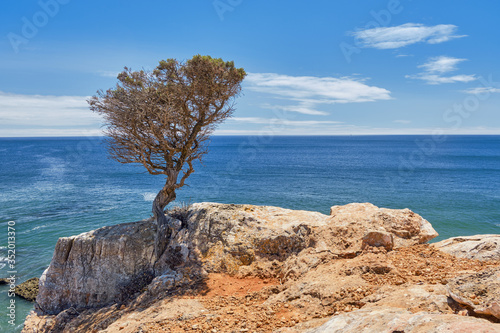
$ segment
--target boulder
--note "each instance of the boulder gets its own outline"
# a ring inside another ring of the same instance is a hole
[[[147,278],[152,270],[155,227],[152,219],[133,223],[128,223],[102,228],[76,236],[60,238],[57,243],[51,263],[40,278],[40,288],[37,301],[40,307],[45,313],[56,314],[71,307],[80,308],[88,308],[97,307],[121,301],[135,291],[139,290],[150,282],[153,277]]]
[[[28,280],[16,286],[14,290],[14,293],[18,296],[32,302],[36,299],[39,289],[39,278],[35,277]]]
[[[481,315],[492,316],[500,320],[500,267],[493,267],[477,273],[464,275],[451,280],[447,285],[447,289],[450,296],[459,303],[465,305],[471,309],[476,313]]]
[[[476,259],[485,261],[488,260],[493,260],[500,261],[500,235],[490,234],[483,235],[479,235],[462,237],[455,237],[432,244],[437,248],[442,251],[460,258]]]
[[[500,333],[500,327],[496,324],[490,322],[484,319],[450,314],[440,314],[424,312],[412,313],[406,310],[388,307],[377,309],[362,309],[332,317],[330,320],[318,328],[308,331],[308,333],[369,333],[373,332],[382,333],[418,333],[467,332]]]
[[[365,249],[370,246],[375,247],[384,247],[387,251],[391,251],[394,246],[394,242],[393,235],[387,232],[377,231],[371,231],[364,236],[362,240],[362,249]]]
[[[395,209],[379,208],[372,204],[368,203],[354,203],[342,206],[332,206],[330,212],[330,216],[328,220],[328,227],[338,235],[335,239],[338,243],[330,244],[330,248],[336,248],[337,251],[359,251],[362,247],[363,238],[369,233],[375,231],[379,232],[379,236],[388,233],[393,235],[394,248],[405,247],[417,244],[422,244],[438,236],[438,233],[433,229],[431,224],[420,216],[408,209]],[[388,244],[391,242],[386,240],[384,244]]]

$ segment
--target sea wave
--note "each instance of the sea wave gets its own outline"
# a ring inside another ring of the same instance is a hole
[[[98,211],[109,211],[115,209],[119,208],[117,207],[119,206],[110,206],[112,207],[99,208]]]
[[[37,226],[29,230],[27,230],[23,233],[28,233],[34,231],[39,230],[39,229],[47,227],[47,225],[40,225],[38,226]]]
[[[152,192],[144,192],[146,193],[142,193],[142,194],[144,201],[149,202],[153,202],[156,196],[156,193]]]

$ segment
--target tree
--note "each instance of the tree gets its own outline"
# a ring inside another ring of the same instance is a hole
[[[101,90],[88,101],[91,110],[104,116],[105,133],[108,137],[108,146],[111,157],[121,163],[138,163],[143,165],[151,175],[166,175],[166,182],[153,201],[152,211],[157,222],[157,230],[155,242],[155,252],[157,261],[164,251],[171,233],[165,213],[165,207],[176,198],[176,190],[184,186],[187,179],[194,171],[193,163],[207,153],[208,139],[216,126],[232,115],[234,108],[234,101],[241,91],[241,84],[246,74],[242,68],[236,68],[233,62],[227,62],[207,56],[197,55],[184,63],[173,59],[161,61],[154,71],[133,71],[126,67],[117,77],[118,81],[116,87],[105,92]]]

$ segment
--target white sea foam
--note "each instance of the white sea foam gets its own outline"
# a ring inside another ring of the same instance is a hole
[[[142,194],[144,201],[151,202],[153,202],[156,196],[156,193],[152,192],[144,192],[146,193],[142,193]]]
[[[1,256],[0,257],[0,269],[4,268],[5,267],[7,263],[7,259],[9,258]]]
[[[43,228],[47,227],[47,225],[39,225],[41,226],[37,226],[33,228],[30,230],[28,231],[33,231]]]
[[[98,211],[107,211],[112,210],[118,208],[117,206],[110,206],[112,207],[99,208]]]

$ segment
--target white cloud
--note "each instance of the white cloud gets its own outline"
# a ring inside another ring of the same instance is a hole
[[[331,77],[292,76],[270,73],[265,73],[259,74],[253,73],[248,75],[247,81],[251,84],[250,89],[255,91],[273,94],[299,101],[315,103],[341,103],[364,102],[373,101],[383,99],[390,99],[390,92],[385,89],[366,85],[362,80],[346,77],[337,78]]]
[[[366,102],[391,99],[389,90],[365,84],[364,80],[347,77],[341,77],[339,78],[331,77],[293,76],[270,73],[250,73],[246,79],[247,89],[258,92],[270,94],[279,99],[298,102],[298,105],[281,105],[273,106],[265,105],[264,108],[273,108],[291,112],[312,115],[326,115],[329,113],[315,109],[320,104],[351,103],[362,102]]]
[[[432,44],[440,43],[457,38],[466,37],[466,35],[456,35],[457,26],[449,24],[444,24],[432,26],[426,26],[422,24],[411,23],[407,23],[402,25],[393,27],[383,27],[361,30],[351,33],[361,44],[361,47],[383,49],[393,49],[402,47],[421,42]]]
[[[407,78],[423,80],[428,84],[435,85],[447,83],[453,83],[460,82],[464,83],[476,80],[478,78],[474,75],[464,75],[442,76],[442,74],[458,70],[456,65],[468,59],[455,58],[444,56],[430,58],[427,62],[422,65],[418,66],[418,68],[423,68],[424,71],[415,75],[406,75]]]
[[[420,68],[424,68],[425,71],[435,73],[435,72],[442,73],[453,71],[457,70],[457,64],[461,62],[468,60],[464,59],[442,56],[436,57],[430,58],[428,62],[422,65],[418,66]]]
[[[409,124],[412,122],[408,120],[395,120],[392,122],[402,124]]]
[[[308,115],[328,115],[328,113],[323,111],[319,111],[314,109],[314,104],[312,103],[302,103],[299,105],[286,106],[276,105],[267,105],[262,107],[270,109],[276,109],[288,112],[295,112]]]
[[[13,94],[0,92],[0,136],[11,136],[12,131],[20,130],[19,136],[23,130],[32,136],[29,128],[41,130],[44,129],[65,128],[70,132],[77,129],[70,129],[71,127],[80,128],[79,131],[83,128],[99,128],[99,124],[101,119],[98,115],[90,111],[85,96],[53,96]]]
[[[229,119],[236,122],[256,124],[280,125],[289,126],[315,126],[322,125],[341,124],[341,122],[335,121],[323,121],[305,120],[297,121],[278,118],[270,118],[248,117],[234,117]]]
[[[477,87],[473,88],[467,89],[462,92],[470,94],[475,94],[479,95],[481,94],[496,93],[500,93],[500,88],[490,87]]]
[[[120,73],[121,72],[109,71],[99,71],[96,73],[100,76],[104,77],[115,78],[115,80]]]
[[[442,84],[447,83],[455,83],[460,82],[464,83],[473,81],[477,79],[474,75],[458,75],[446,77],[440,76],[435,74],[421,73],[416,75],[411,75],[405,76],[408,78],[424,80],[427,84],[434,85]]]
[[[77,136],[81,137],[94,136],[102,136],[105,134],[99,129],[78,129],[56,128],[42,128],[44,129],[34,128],[19,129],[17,128],[10,128],[8,129],[0,129],[0,137],[68,137]]]
[[[454,128],[436,128],[432,127],[424,128],[390,128],[359,126],[343,124],[339,125],[334,125],[315,128],[312,132],[310,128],[302,127],[266,127],[254,130],[242,129],[217,129],[214,134],[217,135],[264,135],[268,136],[279,135],[369,135],[435,135],[439,132],[439,135],[500,135],[500,127],[484,127]]]

